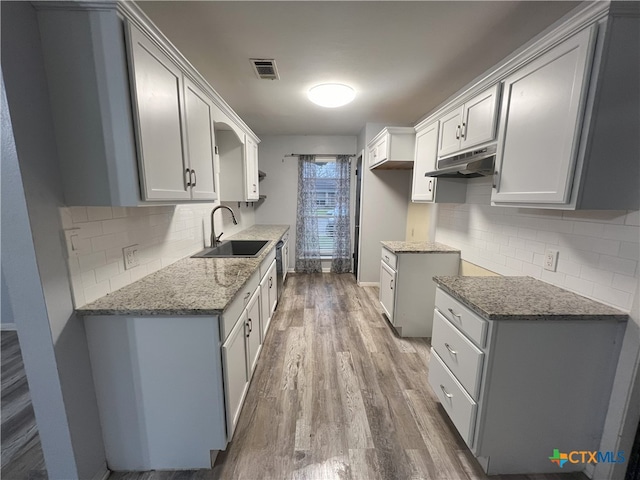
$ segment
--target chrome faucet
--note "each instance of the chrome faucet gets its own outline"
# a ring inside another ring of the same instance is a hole
[[[211,238],[210,240],[212,249],[219,243],[220,239],[224,232],[222,232],[217,236],[215,235],[214,222],[214,215],[217,210],[221,208],[225,208],[225,209],[229,210],[232,216],[233,225],[237,225],[237,221],[234,213],[232,209],[225,205],[218,205],[212,210],[211,215]]]

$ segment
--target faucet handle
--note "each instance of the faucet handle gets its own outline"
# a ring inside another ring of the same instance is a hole
[[[220,241],[220,239],[224,233],[225,232],[221,232],[218,236],[215,237],[215,241],[218,242]]]

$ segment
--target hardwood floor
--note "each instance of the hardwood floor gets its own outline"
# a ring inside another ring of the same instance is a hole
[[[403,339],[394,335],[380,312],[377,289],[357,287],[353,275],[316,274],[312,275],[290,275],[262,351],[233,440],[226,451],[220,453],[214,469],[184,472],[113,473],[110,478],[118,480],[264,479],[283,480],[392,480],[417,479],[472,480],[487,479],[427,385],[429,344],[427,339]],[[543,475],[490,477],[517,480],[587,479],[581,475]]]
[[[19,343],[16,331],[2,331],[1,336],[1,436],[2,459],[0,476],[4,479],[12,480],[35,479],[47,479],[43,455],[36,425]]]

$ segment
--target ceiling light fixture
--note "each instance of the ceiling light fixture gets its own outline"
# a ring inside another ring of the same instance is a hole
[[[312,87],[308,92],[308,98],[314,103],[321,106],[329,108],[336,108],[350,103],[355,97],[355,90],[347,85],[341,84],[322,84]]]

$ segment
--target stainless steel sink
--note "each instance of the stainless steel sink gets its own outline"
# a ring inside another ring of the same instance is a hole
[[[222,242],[217,246],[213,248],[208,248],[192,256],[191,258],[252,258],[258,256],[269,242],[268,240],[230,240]]]

